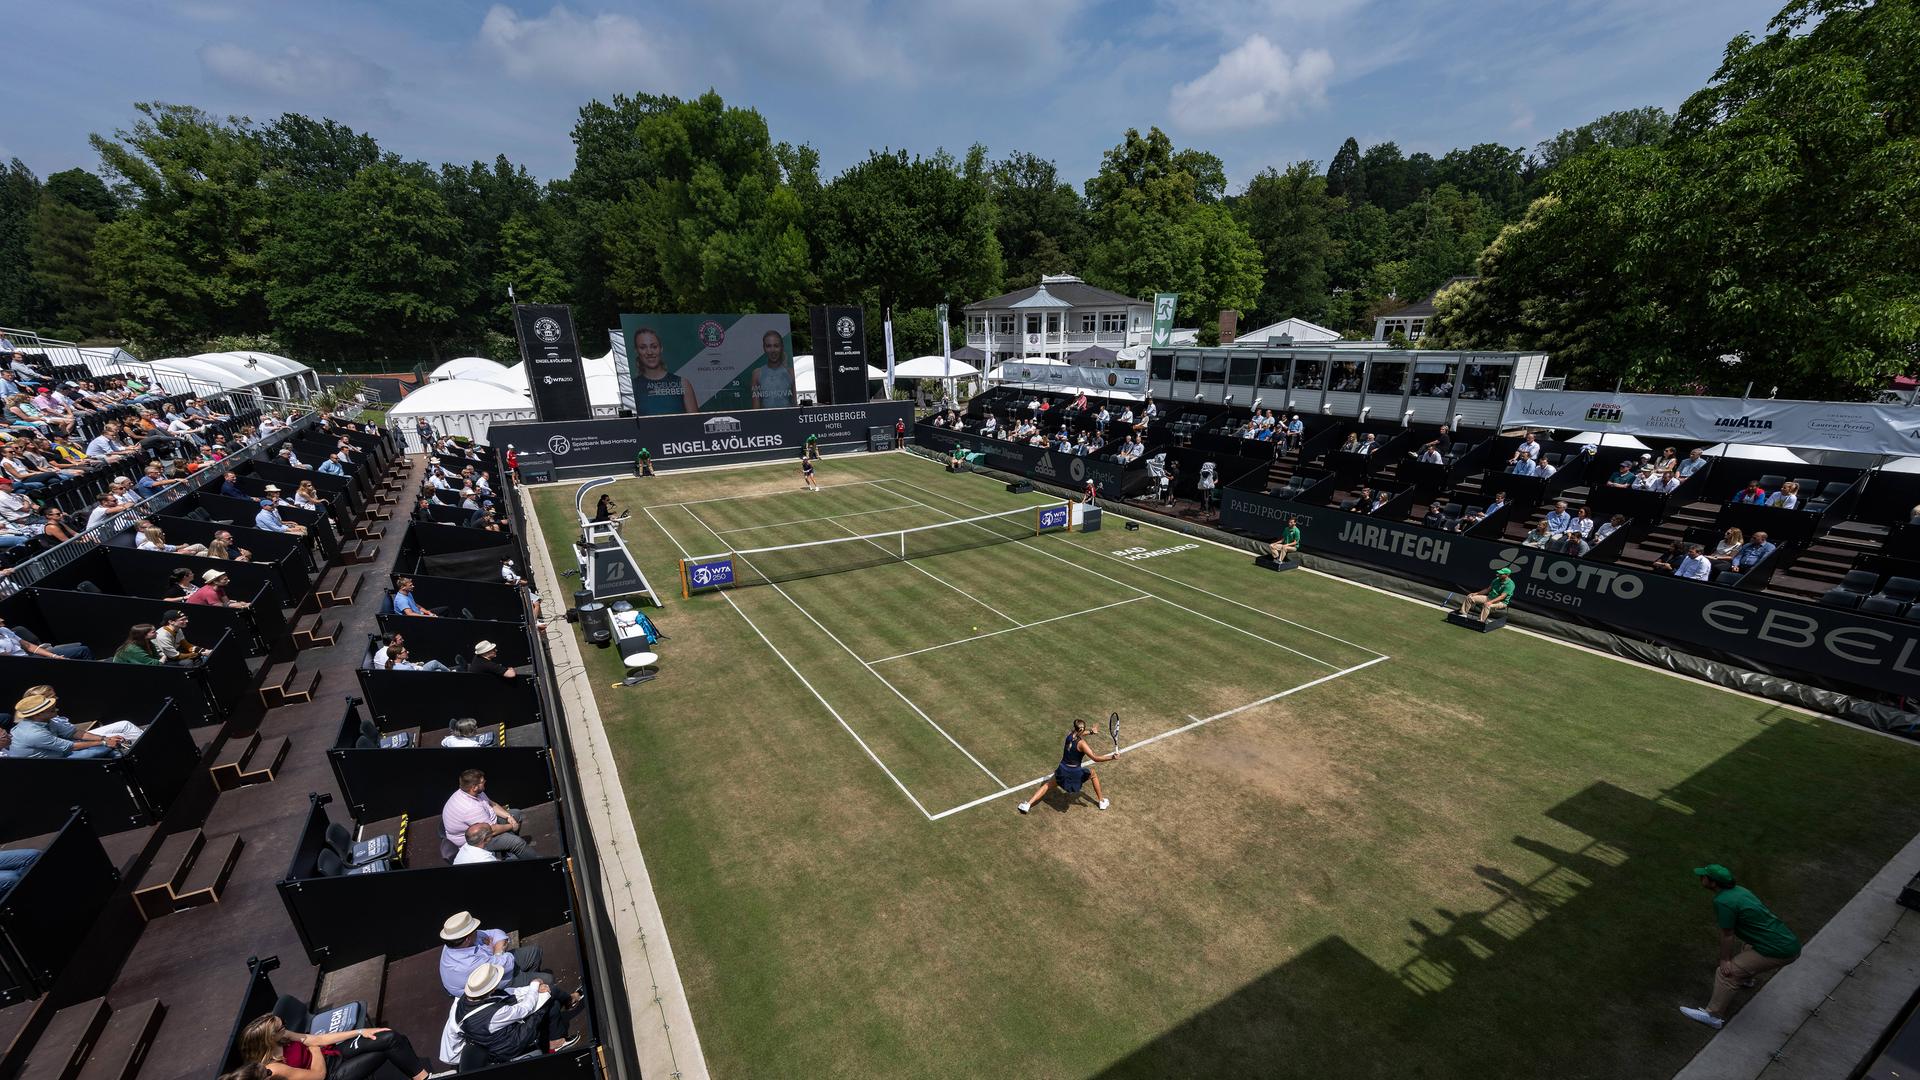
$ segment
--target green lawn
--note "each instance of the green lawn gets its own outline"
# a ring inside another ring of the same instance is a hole
[[[1260,572],[1245,555],[1153,528],[1032,537],[841,573],[680,598],[680,556],[879,533],[1046,503],[900,453],[824,461],[821,494],[802,493],[794,464],[619,481],[612,497],[633,510],[625,536],[664,598],[661,678],[626,690],[611,650],[585,650],[710,1068],[719,1076],[1082,1076],[1609,1077],[1670,1075],[1708,1037],[1673,1008],[1705,999],[1715,943],[1707,899],[1687,871],[1705,860],[1726,861],[1804,937],[1810,937],[1920,826],[1912,800],[1860,798],[1920,782],[1920,748],[1517,633],[1480,635],[1446,626],[1436,610],[1308,572]],[[1051,771],[1068,718],[1118,710],[1131,751],[1100,769],[1112,809],[1058,796],[1023,818],[1013,792]],[[571,565],[572,485],[539,490],[535,502],[557,565]]]

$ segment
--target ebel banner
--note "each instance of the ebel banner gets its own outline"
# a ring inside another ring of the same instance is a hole
[[[1221,525],[1262,538],[1277,536],[1289,514],[1297,518],[1306,552],[1371,565],[1458,591],[1483,588],[1501,567],[1512,570],[1518,606],[1685,647],[1736,658],[1770,670],[1793,672],[1890,693],[1910,693],[1920,679],[1920,625],[1788,600],[1570,556],[1278,499],[1259,492],[1224,489],[1221,493]]]
[[[1178,293],[1155,293],[1151,342],[1154,347],[1165,347],[1170,346],[1177,305]]]
[[[734,414],[702,414],[606,419],[560,423],[495,424],[488,437],[496,445],[513,444],[524,467],[632,469],[638,451],[645,446],[656,468],[798,454],[810,435],[823,445],[866,444],[869,428],[913,420],[911,401],[771,410],[747,410]]]
[[[1920,408],[1892,405],[1514,389],[1509,395],[1503,422],[1506,427],[1526,425],[1680,440],[1758,444],[1887,455],[1920,455]]]
[[[1131,496],[1145,490],[1152,479],[1144,461],[1127,465],[953,431],[921,422],[914,427],[915,442],[941,453],[949,453],[957,446],[982,455],[988,467],[1078,490],[1091,478],[1102,494],[1113,497]]]
[[[632,376],[635,412],[642,416],[700,412],[733,412],[750,409],[792,407],[798,404],[791,355],[790,319],[784,314],[621,315]]]
[[[576,420],[589,418],[592,414],[582,361],[569,308],[563,305],[516,304],[513,308],[517,337],[536,416],[543,420]]]
[[[1120,369],[1073,365],[1039,365],[1022,363],[1016,360],[1005,363],[997,370],[1001,381],[1037,385],[1068,391],[1079,389],[1098,391],[1117,391],[1144,395],[1148,393],[1148,372],[1135,369]]]

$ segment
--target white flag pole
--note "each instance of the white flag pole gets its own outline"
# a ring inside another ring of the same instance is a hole
[[[895,383],[895,353],[890,308],[883,310],[883,333],[886,364],[885,391],[887,398],[892,399]]]
[[[941,343],[943,359],[943,380],[948,398],[957,400],[957,395],[953,393],[951,366],[951,353],[950,332],[948,322],[948,305],[942,304],[937,307],[940,324]]]

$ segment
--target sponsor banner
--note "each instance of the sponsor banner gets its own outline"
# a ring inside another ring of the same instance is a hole
[[[1607,432],[1661,438],[1771,445],[1887,455],[1920,455],[1920,408],[1885,405],[1564,391],[1516,390],[1510,393],[1503,419],[1504,426],[1531,425],[1592,432]]]
[[[1151,344],[1155,347],[1166,347],[1171,345],[1171,338],[1177,305],[1178,293],[1156,293],[1154,300]]]
[[[792,364],[790,321],[786,314],[621,315],[632,377],[636,412],[643,416],[696,412],[735,412],[749,409],[794,407],[797,403]]]
[[[1135,369],[1119,369],[1074,365],[1031,365],[1014,361],[1003,364],[998,370],[1001,380],[1045,386],[1050,389],[1072,390],[1117,391],[1144,395],[1148,393],[1148,372]]]
[[[1297,517],[1305,551],[1378,567],[1458,591],[1480,590],[1502,566],[1512,571],[1518,606],[1726,656],[1745,658],[1768,669],[1793,672],[1890,693],[1909,693],[1920,677],[1920,625],[1877,619],[1845,610],[1801,603],[1553,553],[1271,498],[1263,493],[1226,489],[1221,492],[1221,525],[1266,539],[1278,535],[1288,515]]]
[[[1069,527],[1071,515],[1067,504],[1045,507],[1039,512],[1038,523],[1038,530],[1043,532],[1056,529],[1064,529]]]
[[[811,408],[747,410],[737,414],[701,414],[605,419],[559,423],[495,424],[488,436],[494,444],[513,444],[523,465],[541,468],[613,467],[630,470],[640,449],[646,447],[656,468],[669,468],[679,463],[696,464],[703,458],[797,455],[810,435],[823,444],[865,443],[869,428],[913,420],[911,402],[877,402],[846,406],[819,406]]]
[[[581,420],[592,416],[582,360],[569,307],[562,305],[515,304],[513,310],[519,347],[532,396],[535,414],[540,420]]]
[[[686,568],[687,584],[690,589],[712,588],[726,586],[734,584],[734,569],[731,559],[720,559],[697,563],[688,563]]]
[[[820,403],[856,404],[869,400],[864,309],[858,306],[816,306],[810,309],[810,324],[813,338],[816,399]]]
[[[1076,490],[1082,489],[1089,478],[1093,479],[1102,494],[1114,497],[1130,496],[1145,490],[1151,481],[1144,459],[1130,466],[961,433],[957,435],[952,430],[921,423],[914,427],[915,442],[941,453],[950,453],[956,445],[983,456],[989,467]]]

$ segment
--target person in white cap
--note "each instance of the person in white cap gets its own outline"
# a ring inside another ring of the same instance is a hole
[[[474,645],[474,657],[467,669],[473,673],[490,674],[510,678],[518,677],[514,667],[501,664],[497,659],[498,646],[488,640],[481,640]]]
[[[216,568],[205,571],[201,577],[201,586],[186,597],[185,603],[244,609],[250,606],[249,602],[228,599],[225,588],[230,579],[227,573]]]
[[[464,1071],[505,1063],[543,1048],[555,1054],[575,1045],[580,1038],[566,1036],[568,1021],[584,1004],[584,996],[576,991],[564,1008],[555,1005],[550,985],[539,980],[520,987],[503,987],[501,970],[489,964],[474,968],[450,1010],[441,1035],[439,1059]]]
[[[440,931],[443,946],[439,967],[442,983],[450,997],[460,997],[472,972],[480,966],[488,965],[499,968],[506,986],[510,988],[524,986],[537,981],[551,985],[555,979],[543,969],[543,956],[539,946],[529,945],[509,950],[507,933],[497,929],[482,929],[479,919],[465,910],[446,918]]]

